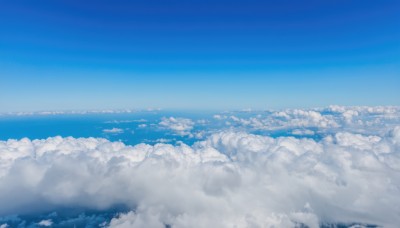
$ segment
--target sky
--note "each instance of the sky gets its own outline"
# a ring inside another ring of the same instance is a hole
[[[331,104],[346,105],[400,105],[400,3],[396,1],[288,1],[227,1],[217,0],[157,1],[153,0],[139,1],[49,1],[31,1],[5,0],[0,2],[0,87],[0,112],[140,108],[154,107],[168,109],[220,109],[304,107],[326,106]]]

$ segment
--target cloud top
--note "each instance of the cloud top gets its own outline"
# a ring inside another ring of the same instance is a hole
[[[189,135],[195,124],[192,120],[187,118],[163,117],[161,121],[159,123],[160,126],[171,130],[180,135]]]
[[[234,131],[224,131],[214,134],[192,146],[181,144],[175,146],[166,144],[127,146],[120,142],[113,142],[100,138],[89,138],[55,137],[39,140],[27,139],[0,141],[0,216],[54,211],[60,208],[77,207],[100,210],[106,210],[116,205],[125,205],[131,211],[115,217],[106,225],[112,227],[190,227],[255,227],[260,226],[293,227],[299,224],[316,227],[323,223],[348,223],[375,224],[395,228],[400,222],[400,142],[400,127],[395,127],[381,136],[357,134],[343,131],[328,135],[321,140],[281,137],[275,138]],[[190,121],[167,118],[165,126],[175,126],[178,131],[189,130]],[[322,120],[318,115],[308,113],[313,119]]]

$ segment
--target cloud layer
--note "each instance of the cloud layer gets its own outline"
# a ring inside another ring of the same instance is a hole
[[[289,109],[277,111],[241,112],[230,112],[214,115],[215,122],[224,124],[236,129],[247,131],[278,132],[293,132],[293,135],[311,135],[330,134],[342,131],[365,134],[372,132],[375,134],[382,134],[386,133],[388,129],[400,124],[400,107],[382,106],[371,107],[363,106],[348,107],[340,106],[331,106],[327,108],[305,109]]]
[[[0,215],[45,213],[73,207],[101,210],[107,210],[118,205],[125,205],[130,211],[117,216],[105,225],[112,227],[200,227],[293,227],[300,223],[314,228],[323,223],[348,223],[375,224],[387,227],[396,227],[400,221],[400,127],[394,127],[382,134],[358,134],[342,131],[325,136],[321,141],[283,137],[273,138],[236,131],[224,131],[210,135],[207,139],[197,142],[192,146],[181,144],[175,146],[166,144],[127,146],[120,142],[113,142],[99,138],[88,138],[56,137],[40,140],[27,139],[0,141]],[[310,112],[297,112],[292,115],[308,116],[316,124],[326,123],[327,127],[335,126],[332,121]],[[181,125],[165,118],[166,126]],[[345,116],[356,116],[352,113]],[[184,131],[187,127],[178,128]]]

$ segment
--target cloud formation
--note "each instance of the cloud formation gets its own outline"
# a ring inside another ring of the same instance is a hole
[[[213,134],[203,141],[199,141],[192,146],[181,144],[175,146],[166,144],[127,146],[120,142],[113,142],[100,138],[89,138],[55,137],[39,140],[27,139],[0,141],[0,216],[54,211],[63,208],[76,207],[99,210],[106,210],[116,205],[125,205],[130,211],[115,217],[106,225],[112,227],[209,227],[293,227],[299,224],[316,227],[324,223],[348,223],[375,224],[395,228],[400,222],[400,132],[399,126],[391,129],[383,135],[357,134],[343,131],[328,135],[319,141],[289,137],[274,138],[234,131],[224,131]],[[166,126],[181,125],[169,118],[165,120]],[[307,113],[314,119],[323,120],[317,115]],[[184,131],[187,127],[175,127]]]
[[[39,226],[43,226],[48,227],[52,225],[53,223],[51,219],[45,219],[47,220],[43,220],[38,223]]]
[[[283,132],[288,133],[292,132],[292,135],[304,136],[332,134],[337,132],[344,131],[353,133],[368,134],[371,132],[381,135],[386,133],[388,129],[400,124],[400,107],[382,106],[371,107],[357,106],[353,107],[337,106],[331,106],[327,108],[305,109],[289,109],[278,111],[263,111],[243,113],[244,112],[231,112],[214,115],[214,122],[219,123],[223,123],[230,128],[238,129],[250,132],[254,131],[269,132]]]
[[[182,136],[186,135],[190,135],[190,132],[193,128],[195,123],[190,119],[186,118],[178,118],[172,117],[166,118],[168,117],[163,117],[160,123],[158,124],[162,127],[169,129]]]
[[[106,133],[119,134],[124,132],[124,130],[120,128],[114,128],[116,127],[109,129],[103,129],[103,132]]]

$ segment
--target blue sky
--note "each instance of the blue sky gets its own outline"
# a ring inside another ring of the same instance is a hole
[[[0,1],[0,112],[46,110],[160,107],[174,109],[210,109],[267,108],[325,106],[330,104],[351,105],[400,105],[400,3],[395,1],[205,1],[22,1]]]

